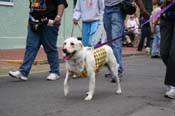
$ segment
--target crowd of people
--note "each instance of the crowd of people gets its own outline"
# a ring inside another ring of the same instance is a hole
[[[160,16],[154,17],[163,7],[174,2],[174,0],[152,0],[153,6],[153,10],[151,14],[152,20],[148,23],[144,24],[144,22],[150,18],[150,14],[145,8],[141,0],[137,0],[131,1],[136,3],[140,10],[138,18],[136,14],[129,15],[121,10],[121,0],[77,0],[73,15],[73,24],[77,25],[81,18],[82,24],[82,42],[84,46],[94,46],[99,43],[103,42],[108,41],[117,37],[124,35],[123,39],[119,39],[108,44],[112,49],[116,59],[119,64],[118,74],[121,79],[123,74],[124,69],[122,63],[122,44],[128,47],[136,47],[137,51],[142,51],[144,48],[150,54],[152,58],[157,58],[161,57],[166,67],[166,74],[165,83],[168,87],[168,91],[164,95],[170,98],[175,98],[175,78],[171,75],[173,75],[173,70],[175,66],[175,38],[174,34],[175,28],[175,14],[174,16],[175,9],[174,5],[164,13]],[[47,56],[48,62],[50,65],[50,74],[46,78],[49,80],[55,80],[59,78],[60,73],[57,46],[56,46],[59,28],[64,10],[68,5],[66,0],[54,0],[50,1],[40,0],[30,0],[29,24],[28,29],[26,44],[26,50],[24,56],[23,62],[17,71],[9,71],[9,75],[16,78],[24,81],[28,80],[29,73],[38,51],[42,44],[44,49]],[[138,43],[134,44],[135,38],[139,39]],[[99,35],[98,40],[94,40],[98,37],[94,37],[95,35]],[[92,41],[97,41],[94,45]],[[129,16],[125,21],[127,15]],[[145,43],[145,37],[147,41]],[[114,82],[116,80],[111,80]]]
[[[143,51],[144,47],[145,49],[145,50],[151,57],[152,58],[160,58],[160,28],[159,24],[160,24],[159,16],[154,17],[155,15],[161,11],[161,7],[160,7],[162,3],[159,2],[159,0],[154,0],[152,1],[153,7],[153,9],[151,13],[151,17],[153,17],[153,20],[149,20],[151,21],[143,25],[142,24],[146,21],[140,12],[140,17],[137,16],[137,14],[131,15],[130,14],[126,20],[125,24],[125,28],[126,34],[123,39],[123,46],[130,47],[136,47],[138,51]]]

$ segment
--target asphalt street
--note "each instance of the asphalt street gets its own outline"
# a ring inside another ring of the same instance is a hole
[[[105,78],[103,74],[108,73],[107,68],[102,68],[97,77],[96,82],[96,88],[95,95],[92,101],[85,101],[83,100],[86,95],[88,88],[88,78],[74,79],[70,80],[70,91],[69,95],[65,98],[63,91],[63,84],[65,73],[65,69],[61,69],[61,79],[54,81],[46,81],[46,77],[48,74],[48,72],[31,74],[28,81],[22,82],[8,76],[0,78],[0,116],[175,116],[175,100],[171,100],[164,97],[164,94],[166,89],[164,85],[165,66],[160,59],[152,59],[144,54],[139,56],[129,56],[123,58],[124,72],[123,78],[121,82],[121,85],[123,93],[120,95],[115,95],[116,84],[110,83],[110,78]]]

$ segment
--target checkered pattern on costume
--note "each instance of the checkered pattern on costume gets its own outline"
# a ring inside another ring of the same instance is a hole
[[[106,56],[106,54],[107,56],[106,51],[104,47],[99,47],[101,48],[94,49],[93,52],[95,60],[96,65],[95,70],[96,74],[99,70],[99,68],[105,64]],[[80,77],[87,77],[87,71],[85,67],[84,66],[84,69],[80,74],[76,74]]]
[[[106,51],[104,47],[100,47],[102,48],[98,48],[93,51],[96,64],[96,67],[95,72],[98,72],[100,67],[104,65],[106,58]]]

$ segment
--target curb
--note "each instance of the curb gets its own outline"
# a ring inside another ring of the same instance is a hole
[[[8,60],[2,59],[4,60],[0,60],[2,62],[4,62],[16,64],[22,64],[23,60]],[[33,64],[33,65],[37,65],[48,64],[48,61],[46,60],[35,60]],[[143,55],[146,53],[138,53],[134,54],[124,54],[121,56],[126,57],[139,55]],[[66,62],[62,59],[59,59],[60,64],[61,63],[62,63]]]
[[[0,60],[2,62],[4,62],[16,64],[22,64],[23,60]],[[48,64],[48,61],[46,60],[38,60],[34,61],[33,65],[37,65],[40,64],[38,65],[44,64]]]
[[[134,56],[145,55],[145,53],[136,53],[134,54],[124,54],[121,56],[125,57]]]
[[[16,64],[22,64],[23,60],[0,60],[2,62],[4,62]],[[48,61],[46,60],[35,60],[33,64],[33,65],[37,65],[48,64]],[[59,62],[62,63],[65,61],[63,59],[59,59]]]
[[[5,60],[0,60],[2,62],[4,62],[16,64],[20,64],[24,61],[20,60],[7,60],[3,59]],[[33,65],[41,65],[48,64],[48,61],[46,60],[37,60],[35,61],[34,61]],[[133,54],[124,54],[121,56],[125,57],[136,56],[142,55],[145,55],[145,53],[137,53]],[[59,59],[60,65],[64,63],[65,61],[63,59]],[[31,72],[31,74],[35,73],[44,72],[48,72],[45,70],[40,71],[38,72],[39,71],[35,72]],[[0,74],[0,78],[3,77],[5,77],[9,75],[7,74],[2,74],[1,76]]]

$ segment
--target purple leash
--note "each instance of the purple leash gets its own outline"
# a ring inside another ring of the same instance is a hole
[[[94,45],[94,49],[98,48],[102,46],[113,42],[114,41],[121,39],[126,33],[122,35],[117,37],[117,38],[112,39],[100,44],[97,44],[95,47]]]
[[[175,0],[171,0],[173,1],[162,9],[161,10],[160,12],[159,12],[155,15],[150,18],[142,24],[141,25],[141,29],[143,26],[144,25],[148,23],[155,18],[158,17],[167,10],[175,4]],[[120,39],[127,34],[134,31],[134,30],[126,32],[125,33],[113,39],[112,39],[100,44],[97,44],[95,47],[94,45],[94,49],[95,49],[107,44],[112,43],[112,42]]]

